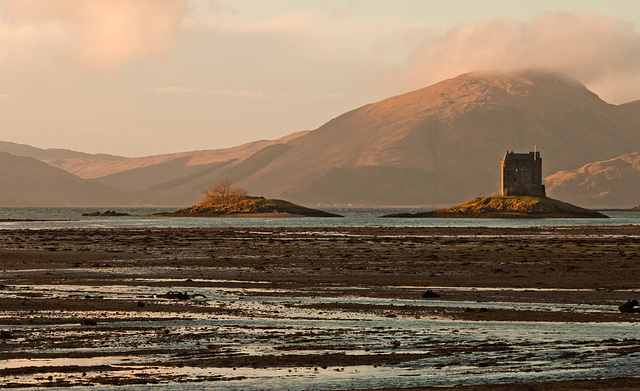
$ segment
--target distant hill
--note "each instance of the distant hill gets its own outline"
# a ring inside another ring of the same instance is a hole
[[[130,205],[133,201],[128,194],[121,190],[112,188],[101,184],[88,182],[59,168],[52,167],[34,158],[13,155],[0,151],[0,176],[2,183],[0,187],[0,206],[85,206],[108,205]]]
[[[196,151],[136,158],[130,158],[99,154],[93,155],[70,151],[60,153],[12,143],[0,143],[0,152],[3,148],[21,152],[25,156],[37,157],[51,166],[65,170],[94,184],[119,189],[130,195],[128,204],[179,206],[193,204],[199,201],[206,190],[222,177],[242,178],[250,175],[288,148],[287,142],[305,134],[304,130],[275,140],[262,140],[226,149]],[[103,205],[120,205],[111,202]]]
[[[637,206],[640,202],[640,151],[607,160],[587,164],[575,170],[558,172],[545,178],[547,191],[559,199],[569,199],[583,206],[595,208],[629,208]]]
[[[165,158],[162,162],[145,165],[128,170],[119,172],[96,179],[97,182],[126,190],[134,194],[142,202],[160,205],[186,205],[195,203],[201,198],[205,191],[221,178],[227,177],[232,178],[237,182],[246,177],[251,175],[290,148],[287,144],[274,140],[255,142],[238,147],[222,150],[195,152],[172,155],[160,155],[155,158]],[[140,158],[135,160],[146,164],[150,161]]]
[[[576,80],[551,72],[527,71],[510,73],[468,73],[424,88],[352,110],[309,132],[301,132],[276,140],[264,140],[226,149],[197,151],[128,159],[96,155],[56,158],[46,157],[43,161],[86,179],[133,194],[137,203],[174,206],[191,205],[197,202],[205,190],[222,177],[227,177],[253,194],[261,194],[268,198],[286,199],[305,205],[328,204],[386,206],[455,204],[478,196],[497,194],[500,189],[500,161],[507,149],[525,153],[536,146],[542,153],[544,174],[549,177],[559,171],[575,170],[584,165],[640,151],[640,100],[617,106],[606,103]],[[562,193],[559,186],[549,182],[548,195],[583,206],[577,193]]]
[[[29,157],[44,161],[49,160],[49,161],[73,159],[94,159],[111,160],[124,159],[121,157],[105,154],[97,154],[95,155],[63,149],[43,149],[34,147],[27,145],[3,141],[0,141],[0,152],[5,152],[16,156]]]
[[[630,115],[640,118],[640,100],[636,100],[636,101],[626,103],[619,106],[620,108],[621,109]]]
[[[90,155],[85,158],[73,158],[54,161],[50,159],[44,161],[50,164],[66,170],[83,178],[102,178],[120,173],[168,163],[180,159],[185,167],[203,166],[225,162],[245,160],[264,148],[276,144],[285,144],[289,141],[303,135],[308,132],[300,131],[275,140],[261,140],[234,147],[222,149],[193,151],[134,158],[126,158],[106,159],[101,155]],[[164,177],[163,180],[176,179],[168,177]]]

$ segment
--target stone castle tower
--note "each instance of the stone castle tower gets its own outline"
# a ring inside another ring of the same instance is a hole
[[[546,196],[545,187],[542,183],[542,161],[539,151],[526,153],[517,153],[507,151],[502,161],[502,196],[519,196],[523,195],[543,197]]]

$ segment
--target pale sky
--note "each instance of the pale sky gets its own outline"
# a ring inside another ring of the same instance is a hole
[[[531,1],[493,0],[183,0],[0,0],[0,140],[48,148],[66,148],[85,152],[135,156],[229,147],[261,139],[275,139],[300,130],[311,130],[349,110],[471,71],[540,68],[564,72],[578,79],[607,102],[615,104],[640,99],[640,0],[543,0]]]

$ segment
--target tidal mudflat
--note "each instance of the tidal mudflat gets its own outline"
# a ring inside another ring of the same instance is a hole
[[[449,387],[478,390],[523,387],[534,389],[638,389],[637,364],[640,354],[640,313],[619,313],[617,306],[640,295],[640,228],[633,226],[610,227],[496,228],[251,228],[0,230],[0,388],[73,388],[77,390],[119,386],[128,389],[287,389],[327,390]]]

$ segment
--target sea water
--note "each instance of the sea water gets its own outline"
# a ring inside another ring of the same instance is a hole
[[[108,210],[104,208],[0,208],[0,229],[53,229],[76,228],[188,228],[211,227],[495,227],[499,228],[520,227],[615,225],[640,225],[640,212],[610,211],[604,213],[609,219],[580,218],[570,219],[503,219],[457,218],[384,218],[379,216],[394,213],[412,213],[424,211],[424,209],[408,208],[328,208],[323,210],[345,216],[338,218],[300,217],[275,217],[271,218],[259,217],[171,217],[151,216],[155,213],[170,212],[177,208],[108,208],[118,212],[130,214],[132,216],[108,217],[88,217],[81,214]]]

